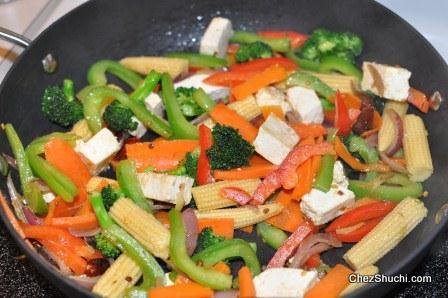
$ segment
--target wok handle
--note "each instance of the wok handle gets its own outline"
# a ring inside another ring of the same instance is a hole
[[[2,39],[12,43],[23,48],[27,48],[30,44],[31,40],[24,36],[2,27],[0,27],[0,39]]]

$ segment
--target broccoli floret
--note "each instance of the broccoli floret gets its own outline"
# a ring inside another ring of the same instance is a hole
[[[121,251],[112,243],[101,233],[100,233],[95,236],[95,246],[103,255],[104,256],[108,258],[117,258],[121,253]]]
[[[186,154],[185,163],[184,165],[186,170],[186,174],[190,177],[196,179],[197,173],[198,161],[200,152],[199,150],[195,150],[191,152],[189,152]]]
[[[267,58],[272,57],[273,53],[272,48],[267,44],[260,41],[258,41],[248,44],[242,44],[235,55],[236,61],[240,63],[259,58]]]
[[[41,108],[44,115],[47,119],[61,126],[66,127],[72,125],[83,118],[83,108],[82,104],[73,97],[67,98],[67,97],[61,87],[57,86],[48,86],[45,90],[42,99],[42,104]]]
[[[231,127],[217,124],[213,128],[212,132],[214,143],[211,148],[207,150],[207,155],[209,159],[212,169],[229,169],[241,167],[249,165],[249,160],[254,152],[254,147],[241,136],[237,130]]]
[[[334,32],[321,28],[313,31],[312,35],[310,37],[301,48],[299,54],[301,58],[318,62],[323,56],[332,55],[346,59],[348,61],[353,62],[354,58],[361,53],[363,46],[362,38],[350,32]]]
[[[178,102],[181,108],[183,114],[188,117],[194,117],[202,114],[205,112],[196,102],[193,98],[193,92],[198,88],[190,87],[191,88],[183,87],[178,87],[175,91],[175,95]]]
[[[105,205],[106,210],[109,210],[112,206],[119,198],[124,197],[124,195],[120,190],[112,188],[110,185],[106,185],[101,191],[101,195],[103,199],[104,207]]]
[[[198,252],[203,250],[213,245],[221,242],[225,240],[225,237],[221,236],[217,236],[210,227],[205,227],[200,233],[198,237],[196,251]]]
[[[107,126],[112,130],[116,132],[131,131],[136,129],[138,124],[133,117],[134,115],[132,111],[128,108],[123,105],[118,101],[114,100],[106,109],[103,114],[103,118]]]

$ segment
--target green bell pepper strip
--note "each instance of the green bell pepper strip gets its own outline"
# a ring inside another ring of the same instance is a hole
[[[68,79],[64,79],[63,84],[63,92],[68,101],[72,101],[75,99],[74,94],[75,94],[74,89],[74,84],[72,80]]]
[[[153,70],[152,70],[132,93],[130,96],[130,99],[143,104],[146,97],[148,97],[155,88],[159,82],[161,77],[161,74]]]
[[[83,103],[84,103],[86,98],[90,92],[94,89],[98,87],[99,86],[91,85],[87,85],[87,86],[80,90],[76,95],[77,98]]]
[[[5,132],[15,158],[19,174],[19,177],[23,194],[29,205],[32,210],[38,215],[42,215],[47,213],[47,205],[43,198],[42,194],[39,189],[37,184],[36,184],[31,165],[25,150],[21,141],[16,131],[12,125],[8,123],[4,125]]]
[[[172,208],[169,212],[170,230],[170,257],[175,267],[185,274],[194,281],[204,286],[217,290],[223,290],[230,289],[232,284],[232,277],[230,274],[226,274],[213,270],[198,266],[196,264],[188,255],[186,247],[186,234],[181,212]]]
[[[54,132],[50,134],[39,137],[34,140],[27,146],[26,153],[34,172],[42,179],[43,179],[54,192],[62,197],[66,202],[71,202],[77,194],[78,190],[75,184],[70,179],[40,156],[40,155],[44,153],[44,147],[46,143],[55,138],[61,139],[69,143],[73,148],[79,138],[79,137],[71,133]]]
[[[228,66],[228,62],[225,59],[214,56],[203,54],[187,52],[172,52],[167,54],[166,53],[166,57],[175,58],[180,58],[188,60],[190,67],[203,68],[220,68]]]
[[[269,245],[270,246],[275,249],[278,249],[284,242],[288,237],[286,233],[283,231],[269,224],[262,222],[257,224],[256,228],[257,234],[261,237],[262,241]]]
[[[170,137],[172,133],[171,129],[166,121],[145,108],[143,104],[131,100],[129,96],[122,91],[106,87],[96,87],[90,91],[84,99],[83,106],[83,111],[89,127],[92,133],[96,133],[102,128],[103,124],[101,111],[105,103],[112,97],[117,99],[122,104],[132,110],[135,116],[148,128],[166,138]]]
[[[314,71],[319,71],[320,64],[317,62],[300,58],[292,51],[289,51],[285,53],[285,57],[292,60],[293,61],[298,65],[299,65],[301,69],[305,70]]]
[[[316,91],[320,95],[328,99],[336,94],[335,90],[323,82],[323,81],[309,73],[301,71],[297,71],[287,77],[286,84],[288,87],[293,86],[299,86],[312,89]]]
[[[111,60],[100,60],[89,67],[87,74],[87,80],[90,85],[103,86],[107,86],[107,82],[106,71],[116,76],[134,89],[138,87],[142,79],[140,75],[128,69],[119,63],[115,61]]]
[[[343,58],[335,56],[326,56],[321,59],[320,64],[318,71],[324,73],[328,73],[334,71],[336,71],[346,75],[353,76],[357,78],[360,82],[362,79],[362,72],[354,65],[350,62]]]
[[[242,44],[251,43],[258,41],[264,42],[270,46],[274,51],[281,52],[288,52],[290,49],[290,42],[289,38],[268,38],[257,35],[256,33],[243,31],[235,31],[233,36],[229,39],[231,43],[238,43]]]
[[[423,187],[421,183],[413,182],[409,180],[407,176],[400,174],[396,174],[391,178],[390,178],[385,182],[393,185],[382,185],[372,188],[371,183],[365,181],[355,180],[349,180],[349,189],[354,192],[357,198],[369,197],[378,198],[385,200],[394,201],[400,201],[407,197],[415,197],[417,198],[421,196],[423,192]]]
[[[116,170],[116,176],[120,187],[126,196],[130,199],[141,208],[147,211],[147,212],[152,213],[152,207],[149,201],[145,197],[141,188],[137,175],[135,167],[135,162],[132,160],[123,160],[118,163]]]
[[[104,235],[107,239],[113,243],[136,263],[137,263],[143,273],[143,283],[137,287],[137,291],[145,290],[146,291],[150,288],[156,285],[156,278],[161,278],[165,275],[163,270],[154,257],[141,246],[140,243],[115,223],[114,222],[107,212],[104,206],[101,194],[97,193],[93,193],[90,197],[90,201]]]
[[[172,138],[177,139],[198,139],[199,136],[197,127],[187,121],[187,120],[183,114],[180,107],[175,95],[173,83],[171,78],[168,73],[164,73],[161,78],[162,96],[166,111],[169,123],[171,127],[173,133]]]
[[[261,267],[258,259],[256,254],[249,244],[249,243],[241,239],[230,239],[215,244],[207,248],[192,256],[192,260],[196,262],[201,261],[204,266],[208,267],[212,266],[221,261],[223,261],[229,258],[241,257],[244,260],[245,264],[250,270],[253,276],[258,275],[261,271]]]
[[[208,112],[212,111],[215,106],[216,106],[216,102],[209,97],[202,88],[198,88],[200,89],[196,89],[193,93],[193,98],[198,105],[204,110]]]
[[[319,170],[317,173],[315,180],[312,187],[318,189],[324,192],[328,192],[330,189],[333,181],[334,165],[336,160],[334,155],[327,154],[322,157]],[[328,131],[327,140],[329,142],[333,142],[337,133],[337,129],[331,129]]]

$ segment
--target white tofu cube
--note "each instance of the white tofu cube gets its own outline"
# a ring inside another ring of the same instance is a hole
[[[137,127],[135,130],[131,131],[129,131],[129,134],[136,137],[140,139],[142,137],[146,134],[147,130],[143,123],[134,116],[133,115],[133,120],[137,122]]]
[[[280,106],[285,114],[289,111],[291,111],[291,107],[287,101],[286,102],[286,97],[284,93],[280,90],[274,87],[264,87],[259,90],[256,94],[256,101],[259,107],[268,106]]]
[[[370,91],[379,96],[387,99],[399,101],[406,101],[408,97],[410,87],[409,84],[409,80],[411,76],[411,72],[404,68],[400,67],[374,63],[375,62],[364,62],[362,67],[363,71],[363,78],[361,84],[362,91]]]
[[[157,115],[163,117],[164,113],[164,105],[161,97],[156,93],[151,92],[149,96],[145,98],[144,102],[147,109]]]
[[[293,148],[299,141],[299,137],[292,128],[283,121],[273,114],[271,114],[262,125],[259,129],[257,136],[253,144],[255,148],[255,151],[266,159],[274,164],[279,165]]]
[[[211,21],[201,39],[199,52],[202,54],[215,55],[219,57],[224,57],[226,53],[229,41],[233,34],[232,25],[231,21],[228,19],[220,17],[214,17]]]
[[[215,101],[229,96],[229,88],[226,87],[216,86],[204,83],[203,80],[210,76],[211,73],[197,73],[185,79],[174,84],[174,88],[182,87],[189,88],[193,87],[196,88],[201,88]]]
[[[175,204],[180,201],[183,201],[186,206],[191,200],[192,195],[191,191],[194,181],[192,178],[184,176],[178,176],[149,172],[147,173],[141,173],[137,175],[144,195],[148,198],[169,203]]]
[[[54,193],[52,192],[46,192],[48,193],[44,193],[42,196],[45,202],[48,204],[53,201],[56,197]]]
[[[291,268],[270,268],[260,273],[259,275],[255,276],[253,280],[257,298],[266,297],[279,297],[286,298],[290,297],[299,298],[304,297],[305,293],[318,281],[318,273],[315,271],[306,271],[301,269]]]
[[[324,114],[322,105],[319,98],[314,90],[298,86],[287,89],[287,99],[293,110],[299,114],[302,122],[307,124],[314,123],[321,124],[324,119]]]
[[[353,192],[344,187],[339,186],[333,187],[326,193],[316,189],[312,189],[311,192],[303,196],[300,205],[302,212],[309,218],[310,218],[315,225],[319,225],[324,224],[339,216],[345,212],[345,210],[353,205],[355,201],[355,196]]]
[[[107,128],[103,128],[87,141],[88,142],[80,141],[77,144],[76,149],[81,155],[88,166],[91,173],[96,174],[100,172],[107,164],[110,159],[120,150],[121,146],[117,139],[111,131]]]

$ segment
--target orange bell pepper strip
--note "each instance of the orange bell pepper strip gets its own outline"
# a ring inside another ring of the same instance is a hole
[[[203,219],[198,219],[198,230],[199,232],[203,230],[205,228],[210,227],[216,235],[220,236],[224,236],[227,239],[231,239],[233,238],[234,230],[234,220],[230,218],[222,218],[218,219],[206,218],[201,218]]]
[[[283,267],[288,259],[299,245],[309,234],[313,232],[313,228],[307,221],[303,221],[298,227],[288,238],[282,245],[275,253],[272,259],[268,262],[267,268],[276,268]]]
[[[253,278],[251,273],[248,267],[244,266],[238,271],[239,287],[239,298],[252,298],[256,297],[255,287],[253,282]]]
[[[98,227],[98,222],[95,213],[91,212],[86,214],[70,217],[56,217],[51,219],[50,225],[58,227],[67,228],[72,228],[78,230],[90,230],[95,228]]]
[[[258,132],[258,129],[254,126],[251,123],[241,116],[235,111],[231,109],[224,104],[219,102],[213,109],[210,113],[211,118],[216,122],[220,124],[232,127],[238,131],[244,139],[251,143],[255,140]]]
[[[333,146],[331,144],[323,142],[325,143],[310,145],[298,146],[294,147],[281,164],[278,169],[270,173],[260,184],[257,188],[253,196],[251,203],[256,205],[263,204],[266,199],[278,189],[283,186],[286,189],[292,189],[297,185],[298,181],[297,168],[308,159],[315,155],[334,154]]]
[[[64,174],[71,179],[78,188],[84,188],[85,186],[91,178],[91,176],[87,167],[82,160],[80,155],[70,146],[70,144],[63,140],[56,138],[46,143],[44,149],[45,157],[48,162],[60,170]]]
[[[204,287],[194,282],[178,284],[172,286],[160,287],[152,288],[148,290],[148,298],[212,298],[214,294],[213,290],[209,288]]]
[[[156,171],[168,171],[177,168],[187,153],[192,151],[199,146],[199,142],[196,140],[158,140],[152,142],[134,143],[125,145],[126,154],[127,158],[135,161],[136,165],[137,171],[142,172],[150,166],[154,166]]]
[[[230,69],[231,72],[237,72],[241,73],[250,72],[261,72],[265,70],[270,67],[277,65],[283,67],[287,71],[294,71],[298,68],[297,64],[293,61],[287,58],[281,57],[273,57],[271,58],[265,58],[255,59],[251,61],[243,63],[233,65]]]
[[[257,34],[264,37],[269,38],[289,38],[290,40],[290,45],[292,49],[295,49],[302,46],[306,41],[309,37],[308,35],[292,31],[258,31]]]
[[[237,100],[243,99],[257,91],[262,88],[281,81],[287,78],[287,72],[285,68],[276,64],[266,69],[262,72],[252,77],[243,83],[232,88],[231,92]]]
[[[330,270],[327,275],[326,275],[308,291],[306,293],[304,297],[307,298],[323,298],[321,297],[330,298],[335,298],[339,297],[340,293],[346,288],[349,283],[349,275],[353,273],[353,271],[342,265],[338,264]]]
[[[282,210],[279,214],[270,218],[266,220],[266,222],[280,229],[291,233],[295,231],[298,227],[304,220],[300,207],[298,202],[291,200]]]
[[[385,216],[396,207],[396,203],[388,201],[383,202],[378,202],[364,205],[357,208],[351,210],[345,213],[341,216],[335,219],[325,230],[327,232],[332,232],[339,229],[351,226],[364,221],[376,218]]]
[[[365,172],[375,171],[378,172],[389,172],[390,168],[387,165],[379,163],[373,164],[365,164],[361,162],[357,159],[352,156],[340,139],[337,136],[334,141],[334,148],[338,156],[346,162],[349,166],[355,170]]]
[[[70,247],[53,240],[46,240],[42,239],[38,241],[52,254],[59,259],[63,261],[65,265],[69,267],[76,275],[80,275],[84,273],[86,269],[87,265],[87,261],[74,252]]]
[[[339,230],[333,231],[335,232],[330,232],[330,234],[334,235],[337,239],[343,242],[350,243],[354,243],[358,242],[372,230],[377,225],[381,222],[384,217],[380,217],[368,220],[367,220],[359,227],[356,229],[352,231],[347,233],[343,233]]]
[[[422,92],[416,89],[411,87],[409,91],[408,102],[424,113],[427,113],[429,110],[429,101],[426,95]]]
[[[294,130],[300,137],[302,139],[308,138],[312,137],[313,138],[325,135],[327,133],[327,129],[323,126],[319,124],[313,124],[297,123],[299,124],[294,124],[290,126],[294,129]]]

